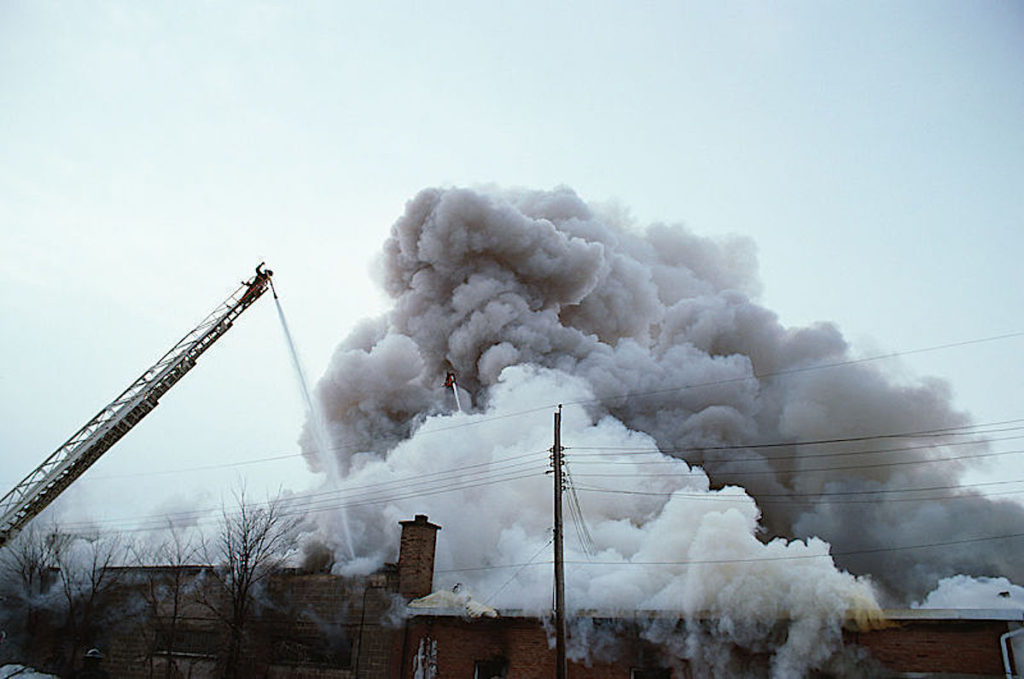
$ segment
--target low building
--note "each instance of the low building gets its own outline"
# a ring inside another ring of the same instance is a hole
[[[880,629],[860,632],[851,630],[844,634],[844,643],[863,647],[883,666],[898,676],[928,677],[959,676],[1008,677],[1004,662],[1002,636],[1024,629],[1024,611],[1007,609],[902,609],[885,611],[885,618],[889,624]],[[1024,645],[1020,645],[1015,660],[1012,647],[1008,649],[1007,658],[1014,676],[1024,675]],[[1012,646],[1012,640],[1008,638],[1006,643]]]
[[[244,676],[319,679],[548,679],[555,676],[555,656],[550,621],[528,614],[462,606],[463,600],[432,597],[424,601],[456,601],[458,605],[417,607],[405,605],[432,592],[435,537],[439,528],[422,515],[403,522],[398,561],[369,576],[353,578],[291,570],[274,574],[267,582],[264,607],[256,613],[247,635]],[[885,623],[866,630],[850,619],[843,633],[843,643],[868,676],[917,677],[1007,677],[1001,638],[1024,627],[1024,612],[1007,610],[885,610]],[[218,620],[194,601],[178,609],[172,626],[167,601],[163,599],[151,613],[150,631],[112,634],[106,665],[112,677],[216,677],[223,632]],[[655,617],[683,636],[687,626],[704,622],[685,621],[667,612],[639,612],[629,618],[590,612],[585,615],[587,629],[600,632],[602,648],[569,658],[568,679],[688,679],[698,674],[686,662],[651,640],[643,631]],[[771,654],[748,653],[742,660],[754,675],[767,673]],[[200,587],[205,568],[196,567],[184,574]],[[1014,662],[1011,649],[1006,660]]]
[[[1000,637],[1024,625],[1023,614],[1009,611],[886,610],[886,627],[868,631],[846,630],[843,635],[844,645],[859,648],[863,655],[858,676],[962,678],[971,677],[1005,677]],[[545,679],[555,676],[555,653],[551,645],[549,625],[534,617],[503,616],[497,619],[469,619],[452,614],[432,615],[417,614],[404,623],[401,659],[392,676],[398,679],[434,677]],[[618,636],[614,654],[578,662],[569,661],[568,679],[688,679],[699,675],[691,670],[688,663],[672,657],[642,636],[643,620],[599,617],[593,622],[615,630]],[[750,676],[767,676],[771,657],[752,655],[744,659]],[[1013,676],[1021,676],[1021,667],[1015,667]],[[686,634],[681,621],[679,634]],[[815,676],[841,676],[822,673]],[[1014,668],[1012,650],[1009,659]]]

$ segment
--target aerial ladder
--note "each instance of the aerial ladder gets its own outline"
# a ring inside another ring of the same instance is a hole
[[[230,329],[237,318],[272,286],[272,272],[260,263],[253,278],[244,282],[222,303],[112,402],[104,408],[10,491],[0,499],[0,547],[4,546],[22,527],[50,504],[65,489],[80,476],[103,454],[158,405],[159,399],[191,369],[202,354]]]

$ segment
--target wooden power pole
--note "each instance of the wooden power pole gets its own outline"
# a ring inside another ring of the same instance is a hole
[[[563,484],[563,468],[561,438],[561,404],[554,415],[554,444],[552,450],[552,460],[554,471],[554,531],[553,535],[554,549],[555,606],[556,656],[556,679],[566,679],[567,675],[565,624],[563,542],[562,498]]]

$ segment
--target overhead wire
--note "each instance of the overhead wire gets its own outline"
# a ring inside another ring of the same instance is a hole
[[[442,478],[441,483],[432,483],[430,477],[445,477],[454,470],[444,470],[411,478],[405,477],[384,482],[298,495],[288,497],[287,516],[319,512],[399,501],[457,491],[540,476],[542,472],[507,474],[497,477],[463,476],[460,481],[453,483]],[[180,513],[166,513],[151,517],[152,527],[146,527],[145,522],[137,522],[135,530],[156,530],[164,527],[168,519],[183,522],[208,516],[217,511],[216,506]],[[828,471],[873,468],[930,462],[938,462],[982,456],[976,455],[868,465],[850,465],[803,471]],[[514,472],[530,466],[529,462],[510,465],[506,463],[537,455],[537,453],[528,453],[496,462],[478,463],[469,467],[478,468],[506,464],[497,471]],[[88,527],[121,523],[123,518],[70,522],[69,527],[79,526]],[[663,477],[667,474],[577,474],[581,478],[637,476]],[[810,501],[795,501],[791,495],[781,501],[766,497],[762,501],[767,504],[806,504]],[[605,489],[580,486],[580,490],[595,492],[609,492]],[[921,501],[929,498],[911,498],[907,499],[887,498],[887,501]],[[959,489],[979,487],[985,484],[958,484]],[[386,493],[389,486],[401,487],[402,493]],[[572,510],[580,509],[581,526],[585,525],[582,509],[570,502]],[[742,476],[777,472],[733,472]],[[1005,451],[984,456],[1019,453],[1024,451]],[[615,491],[632,494],[646,494],[642,491]],[[961,495],[952,495],[934,499],[957,498]],[[678,475],[685,477],[697,472]],[[915,488],[902,492],[915,492]],[[824,502],[818,498],[812,502]]]
[[[284,508],[280,513],[281,516],[295,516],[372,505],[386,504],[411,499],[425,497],[542,476],[542,470],[527,473],[511,474],[496,478],[488,478],[443,483],[411,490],[395,490],[391,494],[363,493],[346,498],[321,498],[311,501],[291,501],[291,498],[284,498],[281,503]],[[177,513],[166,513],[134,522],[135,528],[123,530],[158,530],[165,527],[167,518],[178,522],[207,517],[221,510],[220,506]],[[86,522],[70,522],[66,525],[90,527],[98,524],[115,525],[124,521],[124,517],[107,519],[98,519]],[[251,505],[257,507],[266,506],[269,502],[263,501]],[[146,521],[158,523],[147,528]],[[343,490],[337,493],[343,495]]]
[[[712,559],[682,559],[659,561],[640,561],[632,560],[614,561],[566,560],[565,564],[596,566],[670,566],[713,565],[818,559],[915,550],[1024,538],[1024,533],[1014,533],[1005,535],[981,536],[934,542],[861,549],[830,551],[823,554],[794,554]],[[469,572],[533,566],[552,565],[554,560],[514,563],[450,569],[445,572]],[[791,542],[802,542],[799,538]]]
[[[627,392],[617,395],[610,395],[598,398],[585,399],[572,402],[566,401],[563,405],[588,405],[620,400],[624,401],[633,400],[639,397],[668,394],[693,389],[790,375],[820,370],[837,368],[917,354],[1020,337],[1024,337],[1024,330],[1005,334],[950,343],[859,358],[759,373],[686,385],[639,392]]]
[[[798,506],[819,505],[866,504],[879,505],[879,499],[836,499],[827,493],[816,495],[808,493],[765,498],[757,497],[752,498],[759,506],[768,505],[794,505]],[[744,501],[745,496],[712,495],[707,493],[693,494],[674,492],[635,491],[586,486],[580,486],[579,491],[607,494],[647,496],[658,497],[679,497],[704,502],[734,503]],[[901,503],[924,502],[976,499],[981,496],[962,493],[953,493],[920,497],[888,497],[883,500],[887,503]],[[983,498],[1024,496],[1024,487],[1017,490],[985,493]],[[1024,481],[1011,481],[1009,482],[995,482],[987,485],[1024,483]],[[930,492],[928,491],[902,490],[897,492]]]
[[[678,453],[720,451],[743,451],[751,449],[768,449],[852,443],[892,439],[955,436],[978,436],[982,434],[1014,432],[1024,430],[1024,426],[1005,427],[1001,425],[1024,422],[1024,418],[990,423],[974,424],[955,427],[896,433],[887,433],[835,438],[798,440],[778,442],[751,442],[739,444],[717,445],[698,445],[682,447],[586,446],[569,446],[565,450],[584,450],[629,453],[636,452],[640,453],[654,451],[668,453]],[[965,441],[955,441],[928,445],[962,445],[989,441],[990,439],[972,439]],[[997,429],[987,429],[996,426],[1002,427]],[[1003,440],[1001,437],[993,440]],[[1016,437],[1004,437],[1010,439]]]
[[[596,544],[589,529],[568,465],[565,465],[565,474],[569,499],[568,506],[570,511],[570,515],[581,546],[585,554],[590,556],[596,553]]]
[[[573,451],[574,464],[585,465],[595,464],[640,465],[673,464],[682,458],[664,457],[671,452],[696,452],[712,450],[738,450],[771,447],[780,447],[784,445],[806,445],[854,441],[854,439],[833,439],[826,441],[812,441],[789,444],[751,444],[747,446],[725,446],[697,448],[636,448],[581,446],[565,447],[566,451]],[[799,455],[758,458],[704,460],[698,463],[700,467],[707,469],[711,465],[734,465],[745,462],[756,463],[815,458],[842,457],[860,455],[869,455],[930,449],[935,446],[923,444],[917,446],[851,451],[806,453]],[[242,466],[304,456],[301,454],[278,456],[238,462],[168,470],[91,477],[89,480],[105,480],[174,474]],[[977,445],[1004,441],[1019,440],[1024,436],[1013,436],[975,440],[946,442],[943,446]],[[1020,449],[946,458],[939,458],[952,460],[989,457],[1010,454],[1020,454]],[[606,460],[590,458],[620,457],[624,455],[632,456],[655,455],[665,459],[647,460]],[[428,475],[448,473],[452,470],[428,473]],[[893,435],[881,435],[874,438],[889,438]],[[855,440],[864,440],[870,437],[860,437]],[[575,451],[600,451],[596,452],[579,452]],[[1021,430],[1023,426],[1011,430]]]
[[[552,545],[554,539],[552,535],[547,541],[528,561],[518,567],[516,571],[496,590],[484,599],[484,603],[487,604],[491,601],[514,581],[515,579],[524,568],[532,564],[534,561],[544,550]],[[435,571],[438,572],[462,572],[457,570],[453,571]]]
[[[542,471],[536,470],[530,473],[512,474],[491,478],[485,477],[423,487],[400,493],[367,495],[357,493],[347,498],[321,498],[304,503],[302,498],[284,498],[281,502],[282,507],[281,516],[296,516],[361,506],[385,504],[411,499],[471,489],[543,476]],[[1024,479],[1004,481],[912,488],[853,491],[824,491],[816,493],[775,493],[759,494],[753,499],[759,504],[877,504],[877,500],[831,499],[862,495],[884,495],[896,493],[925,493],[946,490],[976,489],[1024,483]],[[574,521],[578,518],[581,544],[593,546],[593,539],[586,525],[586,519],[577,495],[573,501],[575,490],[596,493],[664,497],[676,496],[707,502],[737,502],[736,498],[719,496],[703,492],[695,493],[679,489],[665,492],[615,489],[573,484],[568,505]],[[169,520],[178,523],[208,519],[224,508],[208,507],[179,513],[167,513],[139,520],[116,529],[120,532],[142,532],[165,529]],[[68,523],[62,524],[70,531],[106,526],[112,533],[117,524],[124,524],[124,517]],[[957,499],[968,499],[973,496],[958,493],[935,496],[904,498],[886,498],[885,502],[918,502]],[[987,493],[986,496],[1024,495],[1022,490],[1000,493]],[[255,502],[255,506],[263,506],[265,502]]]
[[[871,495],[895,493],[928,492],[950,490],[975,489],[985,487],[1018,484],[1024,483],[1024,478],[1020,479],[939,486],[930,486],[910,488],[883,488],[872,490],[831,491],[780,493],[759,493],[754,499],[758,501],[762,498],[782,497],[786,498],[795,497],[836,497],[856,495]],[[632,491],[620,489],[607,489],[581,486],[579,490],[601,490],[614,493],[626,494],[663,495],[698,496],[705,493],[695,493],[678,490],[667,492]]]
[[[174,474],[235,467],[308,457],[306,452],[283,454],[233,462],[164,470],[151,470],[121,474],[105,474],[88,477],[92,480],[101,480]],[[457,424],[417,429],[413,432],[415,436],[427,435],[465,428],[548,410],[551,406],[538,406],[538,407],[497,415],[475,414],[472,421]],[[365,450],[365,445],[345,442],[325,447],[322,452],[340,452],[348,450]]]
[[[624,563],[630,565],[710,565],[775,561],[787,561],[862,555],[944,547],[993,541],[1016,539],[1024,537],[1024,532],[992,536],[982,536],[935,542],[862,549],[830,551],[824,554],[801,554],[721,559],[688,559],[668,561],[595,562],[591,561],[576,561],[566,562],[578,565],[596,565],[600,564],[617,565]]]
[[[571,451],[588,450],[601,450],[601,452],[581,453],[573,452],[573,458],[577,464],[620,464],[625,465],[670,464],[687,458],[670,456],[669,451],[678,453],[680,449],[663,450],[658,448],[632,449],[624,451],[618,451],[613,448],[596,448],[583,446],[566,448]],[[740,462],[772,462],[893,453],[935,449],[940,446],[935,444],[922,444],[922,445],[891,448],[844,450],[836,452],[808,452],[797,455],[736,458],[732,457],[724,458],[705,459],[693,463],[705,468],[710,464],[734,464]],[[975,439],[942,443],[941,447],[980,445],[1023,439],[1024,435],[987,439]],[[657,455],[659,459],[651,460],[606,460],[600,458],[615,457],[636,457]],[[696,453],[699,449],[687,449]]]
[[[1024,336],[1022,331],[890,353],[836,362],[710,381],[689,385],[682,385],[656,390],[625,392],[621,394],[572,402],[565,402],[565,405],[589,405],[623,399],[630,399],[731,383],[840,367],[897,357]],[[499,415],[476,415],[469,421],[450,425],[422,428],[415,431],[417,436],[444,432],[549,410],[557,404],[548,404],[541,406]],[[226,467],[250,465],[296,457],[301,457],[303,453],[281,455],[220,465],[206,465],[192,468],[187,471],[203,471]],[[162,470],[119,475],[112,475],[93,477],[95,479],[180,473],[187,470]],[[342,442],[329,447],[328,452],[340,452],[346,450],[358,450],[365,446],[352,442]],[[758,444],[756,447],[792,445],[784,442],[773,444]],[[704,450],[734,448],[729,446],[705,447]],[[890,434],[889,437],[906,436],[910,434]],[[1024,420],[1011,420],[1007,422],[1020,422]],[[750,445],[740,447],[755,447]]]
[[[527,468],[534,465],[530,463],[511,464],[501,469],[502,475],[481,473],[455,481],[440,479],[455,470],[445,470],[348,489],[342,489],[288,497],[283,515],[291,515],[388,502],[480,487],[539,476],[542,472],[525,473]],[[769,372],[643,392],[635,392],[565,403],[569,405],[607,404],[619,399],[633,399],[738,382],[784,376],[817,370],[830,369],[903,356],[1024,336],[1024,331],[1002,335],[836,362]],[[999,540],[1009,540],[1024,537],[1024,533],[992,536],[982,536],[937,542],[864,549],[835,551],[828,554],[804,554],[727,559],[690,559],[664,562],[654,561],[605,562],[599,561],[565,561],[570,564],[598,566],[702,565],[839,557],[953,546]],[[566,450],[606,451],[619,454],[638,453],[703,452],[851,443],[896,438],[922,437],[975,436],[996,433],[1000,431],[971,431],[986,425],[939,430],[812,441],[782,442],[729,446],[707,446],[696,448],[651,450],[601,447],[577,447]],[[592,554],[588,547],[594,544],[576,491],[654,495],[658,493],[578,486],[569,476],[570,510],[583,550],[589,558]],[[1010,481],[903,489],[882,489],[871,491],[841,491],[807,494],[808,497],[839,497],[901,493],[918,493],[966,489],[1024,483],[1024,479]],[[206,465],[182,469],[93,477],[93,480],[174,474],[253,465],[301,457],[303,452],[214,465]],[[1024,451],[1014,450],[964,456],[864,465],[802,469],[801,472],[838,471],[849,469],[865,469],[932,462],[942,462],[1020,453]],[[551,406],[540,407],[494,416],[482,416],[463,423],[419,429],[416,436],[439,433],[548,410]],[[883,450],[853,451],[749,460],[717,460],[711,462],[726,464],[741,462],[770,462],[811,457],[830,457],[905,452],[934,446],[918,446]],[[477,568],[451,569],[447,572],[517,568],[510,578],[490,596],[488,601],[505,589],[525,567],[551,565],[552,561],[534,561],[550,544],[550,540],[530,559],[524,563],[486,566]],[[200,513],[208,514],[218,507],[175,514],[170,513],[152,518],[165,527],[168,518],[195,517]],[[942,443],[943,446],[981,444],[1022,438],[1014,437]],[[772,501],[776,496],[791,500],[799,494],[759,494],[757,502]],[[360,445],[343,443],[331,447],[331,452],[359,449]],[[958,495],[939,498],[887,498],[886,501],[923,501],[935,499],[949,499]],[[494,465],[493,461],[459,468],[459,472]],[[611,464],[609,461],[574,460],[574,464]],[[527,459],[536,453],[527,453],[498,463]],[[595,474],[577,474],[581,477],[616,476]],[[1020,419],[995,424],[1011,424],[1024,421]],[[842,502],[874,502],[874,500],[850,500]],[[128,529],[129,530],[153,530],[157,527]],[[745,472],[746,475],[776,472]],[[81,525],[96,525],[95,520]],[[1022,428],[1016,427],[1005,431],[1014,431]]]
[[[548,451],[538,451],[459,467],[455,469],[442,470],[342,488],[292,495],[280,499],[288,515],[383,503],[517,480],[542,475],[541,456]],[[218,511],[219,507],[206,507],[185,512],[165,513],[152,519],[165,522],[167,518],[183,521]],[[73,522],[68,525],[94,526],[98,524],[117,522],[124,519],[98,519],[90,522]],[[270,500],[250,503],[256,507],[264,507],[270,504]]]
[[[487,471],[516,471],[520,468],[527,468],[533,463],[524,461],[548,451],[537,451],[492,461],[477,463],[455,469],[443,470],[345,488],[294,495],[288,498],[292,513],[327,511],[344,508],[378,504],[470,488],[477,484],[479,479],[465,473],[483,469]],[[992,453],[873,464],[834,466],[800,470],[804,472],[816,471],[828,472],[852,469],[866,469],[968,459],[1020,453],[1024,451],[1017,450]],[[184,521],[218,511],[218,507],[209,507],[176,514],[167,513],[154,518],[162,526],[168,518]],[[614,474],[576,473],[578,478],[623,477],[663,477],[667,474]],[[489,479],[484,478],[481,486],[527,478],[536,474],[515,475]],[[747,476],[779,473],[772,470],[755,471],[732,471],[733,476]],[[116,522],[124,519],[99,519],[77,524],[85,526]],[[385,493],[391,485],[399,487],[404,491],[399,495]],[[458,472],[462,480],[454,485],[446,479]],[[442,479],[441,485],[431,485],[433,479]],[[592,462],[574,460],[573,464],[588,464]],[[689,476],[697,472],[687,472],[676,476]]]
[[[753,379],[759,379],[839,367],[913,354],[1022,336],[1024,331],[994,336],[874,356],[744,376],[642,392],[631,392],[615,396],[589,399],[566,403],[582,405],[612,401],[621,398],[630,398],[668,393]],[[977,432],[978,428],[987,425],[965,425],[965,426],[915,432],[909,432],[813,441],[764,443],[741,446],[721,446],[703,447],[698,450],[726,450],[740,448],[763,448],[817,444],[846,443],[860,441],[910,437],[975,435],[995,432]],[[446,426],[420,428],[415,435],[438,433],[510,418],[550,409],[551,405],[547,405],[507,414],[477,417],[470,421]],[[320,494],[325,499],[318,501],[307,498],[295,502],[296,511],[326,511],[343,506],[358,506],[368,504],[367,500],[351,500],[347,503],[337,504],[337,491],[326,491]],[[152,475],[256,464],[301,456],[297,455],[284,455],[220,465],[206,465],[188,470],[149,471],[138,475]],[[408,494],[396,497],[401,500],[422,495],[462,490],[469,486],[457,484],[432,488],[419,486],[420,494],[413,492],[407,487]],[[863,465],[805,470],[800,471],[831,471],[847,469],[862,469],[897,465],[902,463],[894,462],[880,465]],[[477,482],[476,485],[497,483],[531,476],[526,475]],[[343,443],[331,447],[334,452],[360,447],[353,443]],[[209,508],[205,510],[195,510],[185,514],[186,517],[209,513],[217,508]],[[931,459],[924,462],[946,461],[964,459],[969,456]],[[162,524],[177,515],[167,514],[153,519],[159,519]],[[987,455],[999,455],[1017,453],[1022,451],[1004,451]],[[1024,421],[1020,419],[995,424],[1010,424]],[[374,502],[387,502],[378,496]],[[81,525],[96,525],[95,520]],[[863,455],[882,451],[864,451]],[[909,461],[904,464],[919,463],[923,461]],[[746,472],[746,474],[756,474],[762,472]],[[983,454],[968,457],[983,457]]]
[[[617,455],[654,455],[658,454],[737,450],[832,444],[930,435],[942,432],[952,435],[970,435],[972,429],[1024,422],[1024,418],[991,423],[984,423],[951,428],[844,438],[822,439],[794,442],[753,443],[742,445],[712,446],[672,448],[644,448],[601,446],[571,446],[564,449],[572,452],[577,464],[592,464],[591,458]],[[173,474],[249,465],[304,456],[300,453],[237,462],[177,469],[91,477],[86,477],[91,481]],[[753,462],[849,456],[928,449],[935,446],[923,445],[871,450],[808,453],[784,457],[749,458]],[[942,446],[973,445],[1020,439],[1020,436],[947,442]],[[700,466],[706,469],[711,464],[734,464],[749,460],[719,459],[701,461]],[[966,459],[970,457],[986,457],[1017,453],[1021,451],[1007,451],[973,455],[947,459]],[[672,463],[674,459],[668,459],[634,463],[639,464]],[[1023,426],[978,433],[991,433],[1022,430]],[[628,461],[604,461],[600,464],[629,464]],[[429,473],[444,474],[449,471]]]
[[[1024,453],[1024,450],[1015,450],[960,456],[952,456],[911,460],[903,460],[884,463],[858,464],[853,464],[841,466],[830,466],[810,468],[803,467],[798,470],[801,474],[815,472],[834,472],[848,470],[876,469],[912,465],[920,465],[991,457]],[[740,476],[756,476],[786,474],[788,470],[768,470],[742,471],[729,471],[727,475],[731,477]],[[621,474],[599,473],[584,473],[577,476],[584,478],[619,476]],[[677,476],[689,476],[693,472],[681,472],[677,474],[635,474],[631,476],[640,476],[661,477],[666,475]]]

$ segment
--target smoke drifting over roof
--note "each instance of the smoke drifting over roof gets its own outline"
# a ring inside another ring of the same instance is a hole
[[[306,431],[306,453],[313,467],[335,466],[346,474],[343,486],[494,461],[550,447],[550,420],[544,411],[495,421],[496,417],[560,402],[582,402],[565,416],[564,445],[632,448],[598,458],[606,466],[583,466],[570,450],[568,467],[581,487],[663,495],[579,494],[599,554],[639,562],[648,550],[668,550],[657,561],[828,549],[820,542],[759,544],[772,538],[819,538],[830,543],[838,567],[872,578],[884,595],[902,603],[921,597],[942,578],[962,573],[1023,579],[1011,543],[991,542],[884,551],[889,549],[1017,532],[1024,514],[1016,503],[989,501],[969,491],[945,491],[943,500],[918,501],[927,495],[877,492],[955,486],[963,464],[937,461],[983,450],[956,434],[853,439],[963,427],[970,419],[951,407],[948,387],[938,379],[898,384],[870,363],[854,363],[839,329],[828,323],[789,329],[755,300],[759,286],[753,245],[745,239],[711,240],[680,227],[656,224],[640,230],[618,214],[590,207],[570,190],[490,192],[430,189],[411,199],[384,247],[380,277],[395,306],[385,317],[366,322],[341,344],[316,389],[334,453],[326,461]],[[442,524],[453,555],[439,555],[440,568],[470,567],[484,558],[518,564],[534,555],[550,526],[550,480],[524,481],[394,502],[386,512],[352,510],[351,531],[357,556],[370,556],[388,524],[420,511]],[[705,580],[723,577],[716,566],[693,566],[681,581],[623,568],[590,573],[590,594],[597,602],[636,608],[644,603],[717,608],[689,580],[698,569]],[[851,580],[821,589],[843,592],[834,605],[865,595],[864,583]],[[441,388],[448,370],[456,372],[465,414],[455,414],[451,391]],[[848,577],[820,558],[813,576],[819,584]],[[657,449],[696,468],[639,454],[637,449]],[[770,580],[763,565],[755,576],[764,588]],[[482,585],[499,584],[510,573],[504,571]],[[599,468],[610,476],[582,480]],[[538,491],[520,491],[522,483],[534,483]],[[776,585],[794,578],[779,573]]]

